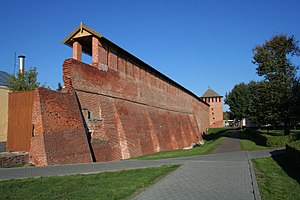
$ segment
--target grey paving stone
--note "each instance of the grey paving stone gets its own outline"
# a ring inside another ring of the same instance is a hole
[[[246,154],[243,152],[236,152],[232,153],[216,154],[211,155],[195,156],[191,157],[170,159],[144,161],[140,160],[129,160],[109,162],[97,163],[80,164],[68,165],[61,165],[41,167],[12,168],[7,169],[5,168],[0,169],[0,180],[7,179],[28,178],[33,177],[37,177],[56,176],[86,173],[95,173],[107,171],[115,171],[119,170],[140,168],[160,166],[163,165],[180,164],[184,164],[193,161],[236,161],[247,160]]]
[[[265,150],[249,151],[248,154],[249,159],[260,158],[274,156],[286,153],[286,152],[285,148],[277,148],[275,149]]]
[[[190,157],[180,158],[182,160],[187,160],[185,161],[192,160],[197,160],[214,161],[247,161],[247,153],[245,152],[240,151],[238,152],[231,152],[223,153],[213,154],[198,156],[194,156]]]
[[[241,151],[240,144],[240,137],[241,131],[239,130],[232,130],[225,133],[224,136],[222,143],[213,151],[213,153],[217,153],[234,152]]]
[[[240,144],[240,140],[237,138],[233,138],[225,137],[223,140],[222,144],[213,151],[213,153],[217,153],[234,152],[241,151]]]
[[[0,180],[34,177],[55,176],[60,176],[74,174],[82,174],[93,173],[150,167],[155,167],[163,165],[177,164],[181,164],[181,167],[164,178],[162,180],[134,198],[135,199],[208,199],[260,199],[259,193],[252,165],[250,159],[256,158],[267,157],[278,154],[285,153],[285,149],[276,149],[274,150],[265,150],[249,152],[241,151],[236,151],[224,152],[207,155],[195,156],[180,158],[173,158],[169,159],[144,161],[140,160],[129,160],[100,163],[77,164],[71,165],[62,165],[42,167],[13,168],[7,169],[0,169]],[[233,145],[238,145],[235,141]]]
[[[76,174],[85,174],[102,172],[109,171],[114,171],[130,169],[142,168],[151,167],[155,167],[163,165],[178,164],[182,164],[186,161],[178,160],[162,160],[144,161],[130,160],[110,162],[96,163],[81,164],[67,165],[61,165],[41,167],[36,167],[14,168],[4,168],[0,169],[0,180],[9,179],[28,178],[35,177],[58,176]]]
[[[241,162],[211,162],[204,161],[200,162],[193,162],[186,164],[165,178],[160,182],[151,187],[144,192],[134,198],[141,200],[145,199],[149,200],[154,199],[193,199],[232,199],[230,200],[239,199],[254,199],[252,183],[248,163],[247,161]]]

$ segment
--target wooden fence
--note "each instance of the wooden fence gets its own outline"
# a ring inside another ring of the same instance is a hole
[[[15,92],[9,93],[9,97],[8,120],[8,124],[7,147],[7,151],[23,151],[28,152],[30,149],[30,142],[33,129],[32,121],[33,99],[34,95],[34,91],[26,91],[24,92]]]

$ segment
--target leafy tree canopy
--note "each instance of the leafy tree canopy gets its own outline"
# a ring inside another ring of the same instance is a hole
[[[227,104],[230,108],[231,113],[233,118],[240,119],[247,117],[248,115],[249,106],[250,92],[248,85],[244,83],[240,83],[240,84],[235,85],[231,92],[225,95],[225,104]]]
[[[39,86],[40,84],[41,83],[37,82],[37,76],[38,74],[35,67],[23,73],[18,73],[17,76],[11,75],[9,80],[8,83],[9,86],[8,86],[11,91],[29,91],[33,90]]]
[[[300,56],[300,51],[297,40],[293,36],[289,36],[282,34],[273,36],[269,41],[267,41],[262,45],[257,45],[254,49],[253,63],[257,65],[257,75],[264,77],[263,86],[256,94],[255,98],[256,98],[264,102],[263,106],[256,108],[261,110],[258,112],[266,114],[263,121],[283,122],[285,127],[285,134],[289,134],[290,130],[289,126],[293,120],[296,101],[294,89],[297,81],[297,71],[298,67],[292,62],[291,58],[295,56]]]
[[[264,77],[266,81],[280,80],[285,82],[295,78],[295,73],[298,67],[294,65],[291,60],[291,57],[300,55],[300,50],[298,45],[298,41],[296,40],[294,36],[289,36],[282,34],[278,34],[280,35],[276,35],[262,45],[257,45],[253,50],[254,54],[253,59],[253,63],[257,65],[257,74]]]
[[[261,124],[278,124],[283,123],[285,127],[285,134],[289,134],[290,130],[290,125],[300,120],[300,81],[297,75],[298,66],[292,62],[292,57],[300,56],[300,51],[297,40],[293,36],[289,36],[282,34],[274,36],[262,45],[257,45],[253,50],[254,54],[253,59],[253,63],[257,65],[257,74],[263,77],[264,81],[256,82],[253,81],[247,84],[243,83],[235,85],[232,91],[226,96],[225,103],[228,104],[235,119],[249,118]]]

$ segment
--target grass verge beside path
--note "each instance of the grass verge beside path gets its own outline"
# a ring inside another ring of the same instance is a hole
[[[183,157],[200,155],[207,154],[211,153],[216,147],[216,146],[220,144],[222,140],[222,138],[220,138],[214,141],[205,141],[205,144],[201,146],[196,147],[192,149],[185,150],[181,149],[179,150],[165,151],[138,157],[133,159],[140,160],[152,160],[161,159],[172,158]]]
[[[95,174],[83,175],[76,175],[52,177],[36,178],[0,181],[0,189],[1,199],[80,199],[123,199],[132,195],[137,191],[142,189],[152,184],[164,176],[177,169],[180,165],[170,165],[168,166],[164,166],[152,168],[147,168],[130,170],[126,170],[115,172],[107,172]]]
[[[260,192],[262,199],[279,199],[277,200],[286,199],[284,200],[293,199],[299,199],[300,187],[300,173],[299,168],[296,168],[293,164],[286,160],[286,155],[281,155],[279,156],[266,158],[254,159],[253,161],[257,180]]]
[[[279,147],[283,147],[290,142],[300,139],[300,132],[296,130],[296,132],[294,129],[290,135],[283,135],[283,130],[271,130],[268,132],[259,130],[247,129],[241,133],[241,138],[240,143],[242,151],[243,150],[251,151],[255,150],[272,149]]]
[[[240,146],[242,151],[248,151],[261,150],[270,149],[270,147],[268,147],[256,144],[249,135],[248,133],[243,132],[241,133]]]
[[[248,139],[241,139],[240,142],[240,146],[242,151],[250,151],[261,150],[270,149],[270,147],[269,147],[258,145],[254,142]]]
[[[134,158],[132,159],[139,160],[154,160],[159,159],[174,158],[191,156],[202,155],[212,153],[215,149],[222,141],[223,140],[222,135],[226,133],[228,131],[233,129],[225,128],[213,128],[208,131],[207,135],[205,135],[204,140],[205,141],[204,145],[202,145],[192,149],[186,150],[181,149],[177,150],[166,151],[160,152],[153,154],[146,155]]]

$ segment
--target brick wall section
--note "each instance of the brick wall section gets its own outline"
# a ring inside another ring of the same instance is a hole
[[[34,103],[33,123],[34,125],[34,134],[31,141],[30,160],[36,165],[49,165],[62,164],[83,163],[92,162],[92,159],[81,115],[75,93],[73,92],[63,93],[50,90],[43,88],[37,88]]]
[[[82,107],[84,105],[85,109],[90,110],[92,118],[96,118],[100,107],[101,109],[101,117],[103,121],[98,125],[92,126],[92,142],[93,148],[97,161],[104,161],[124,159],[167,150],[178,149],[188,146],[193,142],[199,141],[201,137],[199,133],[194,115],[190,114],[182,114],[178,112],[169,111],[124,100],[105,96],[78,91],[77,93]],[[86,122],[90,124],[94,122]]]
[[[63,69],[64,73],[63,78],[66,89],[72,88],[76,91],[85,120],[92,137],[92,144],[94,153],[97,161],[103,161],[124,159],[166,150],[179,149],[188,146],[192,143],[202,139],[201,135],[209,125],[209,121],[208,117],[209,107],[198,99],[185,92],[166,81],[161,79],[143,68],[139,67],[135,64],[116,56],[112,51],[108,57],[111,61],[106,64],[114,63],[114,67],[107,66],[103,63],[97,67],[86,64],[73,59],[67,59],[64,63]]]
[[[35,137],[31,137],[30,152],[29,151],[30,162],[38,166],[43,166],[48,165],[46,153],[45,149],[44,136],[44,130],[42,118],[42,110],[40,98],[40,94],[39,89],[36,89],[34,95],[33,111],[32,116],[32,123],[34,126],[33,130],[34,136]]]
[[[64,73],[63,78],[66,88],[73,88],[77,91],[82,91],[104,95],[135,102],[138,103],[168,110],[189,114],[194,114],[197,120],[197,124],[200,131],[204,131],[209,125],[208,113],[209,109],[207,105],[173,85],[171,85],[167,82],[157,78],[152,74],[142,69],[139,71],[144,71],[145,76],[144,80],[137,79],[125,73],[108,68],[105,70],[100,70],[89,65],[73,59],[67,59],[64,63]]]

